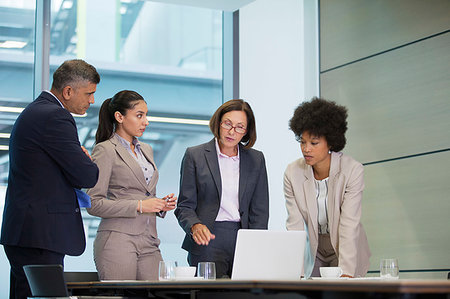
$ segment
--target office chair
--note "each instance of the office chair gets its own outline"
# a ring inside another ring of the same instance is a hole
[[[63,269],[62,265],[24,265],[23,268],[29,284],[33,297],[67,297],[69,296],[64,278]]]

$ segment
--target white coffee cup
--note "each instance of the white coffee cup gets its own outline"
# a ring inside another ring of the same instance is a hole
[[[184,278],[191,278],[195,276],[196,268],[197,267],[181,266],[179,267],[175,267],[174,272],[175,272],[175,276],[177,279]]]
[[[320,273],[321,277],[326,278],[339,278],[343,273],[342,269],[339,267],[320,267]]]

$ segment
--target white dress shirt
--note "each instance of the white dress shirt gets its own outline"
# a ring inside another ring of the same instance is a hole
[[[329,233],[328,224],[328,212],[327,208],[328,194],[328,178],[321,180],[316,180],[315,178],[315,183],[317,195],[318,212],[319,234],[324,234]]]
[[[230,157],[220,152],[220,150],[217,139],[215,141],[219,167],[221,176],[222,191],[219,211],[215,221],[225,221],[238,222],[240,221],[239,206],[239,171],[240,169],[239,160],[240,162],[239,147],[237,156]]]

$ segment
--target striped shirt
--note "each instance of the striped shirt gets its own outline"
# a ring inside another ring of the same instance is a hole
[[[137,138],[133,138],[133,145],[135,146],[135,150],[133,154],[133,152],[130,145],[130,142],[120,136],[120,135],[116,134],[115,135],[120,142],[132,157],[134,158],[141,168],[143,172],[147,185],[149,184],[154,173],[154,166],[146,159],[141,150],[141,146]]]

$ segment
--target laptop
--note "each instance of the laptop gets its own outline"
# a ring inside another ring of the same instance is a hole
[[[300,280],[303,265],[306,240],[306,231],[278,231],[262,230],[240,229],[238,232],[231,280]]]

